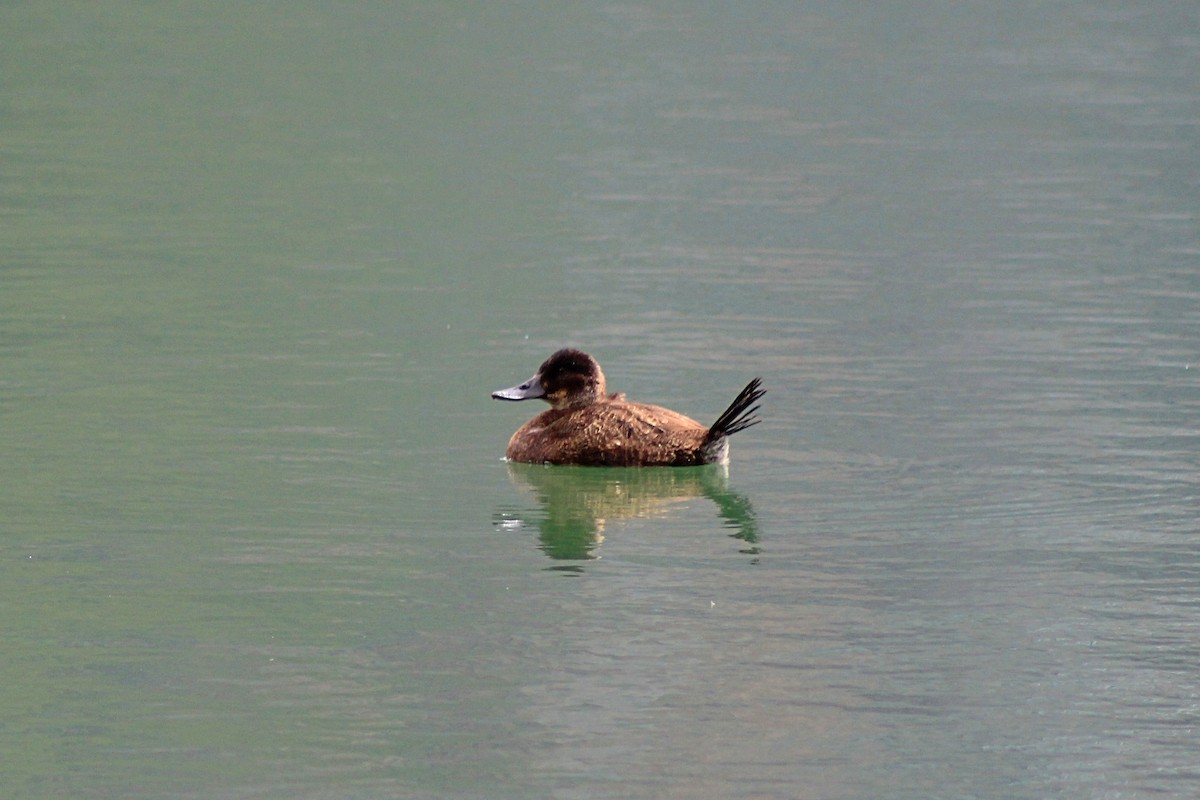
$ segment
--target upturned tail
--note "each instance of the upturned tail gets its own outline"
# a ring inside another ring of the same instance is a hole
[[[715,444],[724,438],[754,425],[761,421],[753,415],[760,409],[757,403],[765,394],[765,390],[761,388],[761,378],[754,378],[747,385],[723,413],[718,418],[709,429],[705,439],[705,446]]]

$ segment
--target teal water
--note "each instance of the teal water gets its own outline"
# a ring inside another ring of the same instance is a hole
[[[766,2],[729,9],[719,4],[256,4],[7,4],[0,15],[0,593],[5,611],[0,679],[0,787],[6,797],[1192,797],[1200,786],[1194,755],[1200,653],[1195,634],[1200,186],[1200,15],[1186,3],[891,4],[874,8]],[[614,390],[711,420],[754,374],[767,385],[763,424],[735,437],[729,470],[560,470],[502,462],[507,436],[537,409],[488,399],[565,344],[598,356]]]

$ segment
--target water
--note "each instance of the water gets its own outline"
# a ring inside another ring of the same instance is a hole
[[[3,9],[0,226],[0,590],[5,604],[0,783],[7,797],[1193,797],[1200,787],[1197,503],[1200,237],[1197,233],[1200,19],[1189,3],[893,4],[864,10],[830,3],[485,6],[264,4],[247,11],[200,3],[185,7],[17,5]],[[552,470],[501,462],[506,437],[536,409],[487,399],[568,343],[598,356],[614,389],[709,420],[756,374],[767,384],[763,424],[733,438],[730,470]]]

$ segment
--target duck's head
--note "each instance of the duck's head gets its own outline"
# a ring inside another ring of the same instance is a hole
[[[570,348],[557,351],[546,360],[529,380],[510,388],[493,392],[491,396],[495,399],[514,401],[533,399],[543,399],[556,409],[587,405],[604,399],[606,395],[606,379],[598,363],[589,354]]]

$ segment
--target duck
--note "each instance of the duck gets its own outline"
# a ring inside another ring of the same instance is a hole
[[[521,426],[509,440],[505,455],[509,461],[566,465],[632,467],[691,466],[728,463],[728,437],[758,423],[758,402],[765,393],[759,377],[752,379],[712,425],[707,427],[683,414],[658,406],[627,401],[623,393],[608,393],[605,376],[597,360],[579,349],[563,348],[548,357],[529,380],[512,387],[492,392],[491,398],[506,401],[543,400],[551,406]]]

